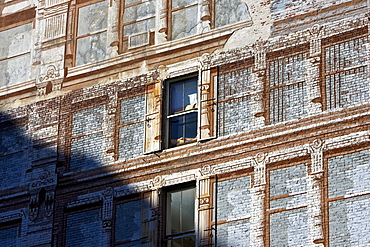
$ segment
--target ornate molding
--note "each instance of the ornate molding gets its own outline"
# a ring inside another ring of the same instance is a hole
[[[268,157],[265,153],[259,152],[254,158],[255,165],[254,166],[254,186],[258,186],[265,185],[266,183],[266,162],[268,158]]]
[[[309,144],[309,148],[308,150],[311,155],[311,173],[313,174],[323,172],[324,168],[323,167],[323,150],[325,149],[325,145],[323,141],[321,139],[317,139],[315,140]]]
[[[209,165],[204,165],[199,171],[202,176],[210,176],[214,174],[214,172],[213,168]]]
[[[164,180],[163,183],[164,186],[168,186],[182,183],[186,182],[193,181],[196,179],[196,175],[194,174],[187,174],[189,175],[180,176],[175,178],[169,179]]]
[[[112,220],[113,216],[113,203],[114,189],[110,187],[108,187],[102,194],[103,201],[102,214],[103,228],[111,227]]]
[[[59,71],[56,67],[55,65],[49,65],[46,69],[46,70],[45,74],[40,76],[39,79],[40,82],[49,81],[54,80],[60,77],[60,75]]]
[[[132,194],[138,193],[149,190],[150,187],[149,182],[150,181],[146,181],[142,182],[128,185],[125,185],[119,188],[115,188],[114,193],[114,197],[120,197]]]
[[[37,181],[32,183],[31,186],[32,188],[36,188],[42,186],[43,186],[54,183],[55,181],[50,172],[51,171],[45,170],[44,170],[38,178]]]

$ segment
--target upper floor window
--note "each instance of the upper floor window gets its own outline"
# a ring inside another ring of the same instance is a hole
[[[78,7],[78,18],[77,29],[75,33],[76,45],[76,54],[75,65],[81,65],[98,61],[105,59],[106,55],[107,37],[107,30],[108,24],[107,20],[108,10],[108,1],[103,1],[85,6]]]
[[[161,150],[163,148],[168,148],[177,146],[182,144],[214,138],[216,135],[216,127],[217,105],[216,98],[217,90],[216,86],[217,78],[217,69],[203,70],[201,74],[195,73],[171,79],[164,81],[165,85],[165,93],[162,92],[162,81],[153,81],[146,84],[145,95],[146,93],[145,122],[145,135],[144,152],[148,153]]]
[[[193,75],[189,78],[184,78],[180,80],[172,81],[168,81],[168,103],[167,107],[168,139],[168,147],[173,147],[184,143],[188,143],[197,140],[197,130],[198,108],[197,101],[198,103],[198,95],[197,91],[198,85],[198,79],[197,75]]]
[[[335,44],[329,44],[324,47],[324,55],[325,59],[324,66],[326,109],[331,109],[369,102],[369,90],[366,61],[367,63],[367,37],[364,36],[353,39],[342,41]]]

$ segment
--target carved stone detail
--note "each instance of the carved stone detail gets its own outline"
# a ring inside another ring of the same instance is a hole
[[[162,177],[163,176],[157,176],[150,182],[150,186],[153,190],[153,188],[159,188],[163,186],[164,185],[164,181]]]
[[[8,222],[11,221],[19,219],[21,219],[23,215],[21,214],[23,213],[14,213],[12,214],[0,217],[0,223]]]
[[[254,161],[255,161],[254,172],[254,186],[266,185],[266,167],[267,155],[263,153],[259,153],[255,156]]]
[[[325,147],[324,142],[320,139],[315,139],[309,146],[309,151],[311,155],[311,165],[312,163],[311,169],[311,173],[313,174],[321,172],[323,172],[323,151]]]
[[[103,228],[104,227],[111,227],[111,222],[113,215],[113,198],[114,192],[113,188],[109,187],[102,193],[103,202],[102,213]]]
[[[202,176],[213,175],[214,173],[214,172],[211,166],[209,165],[204,165],[200,170],[200,172]]]
[[[312,56],[319,55],[321,52],[321,36],[323,27],[317,24],[314,24],[309,31],[309,32],[311,36],[310,45],[310,56]]]
[[[208,196],[200,197],[199,200],[199,205],[202,206],[206,206],[210,204],[210,201],[211,199],[209,195]]]
[[[34,188],[38,187],[43,186],[54,183],[54,179],[51,174],[50,171],[46,170],[44,170],[39,177],[36,182],[33,182],[31,186]]]
[[[266,40],[258,39],[254,45],[253,44],[255,59],[255,69],[258,70],[262,70],[266,68],[266,56],[267,48],[266,46],[267,42]]]
[[[39,210],[39,206],[38,195],[33,195],[35,196],[31,196],[29,206],[29,219],[32,221],[36,220],[38,218]]]
[[[57,68],[53,65],[49,65],[46,70],[46,71],[45,75],[40,76],[39,80],[40,82],[53,80],[59,78],[60,76],[60,74]]]

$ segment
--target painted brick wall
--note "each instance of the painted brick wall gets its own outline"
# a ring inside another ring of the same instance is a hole
[[[131,241],[130,245],[126,246],[136,246],[140,245],[140,239],[142,234],[141,227],[141,200],[135,200],[137,201],[127,202],[116,206],[115,229],[115,241]]]
[[[366,47],[367,43],[367,37],[361,37],[330,46],[325,49],[325,67],[326,99],[327,97],[326,104],[328,109],[340,107],[345,107],[353,105],[365,103],[369,101],[368,70],[366,65],[367,57],[367,51]]]
[[[19,242],[19,228],[18,226],[15,226],[0,230],[0,247],[16,247],[18,242]]]
[[[364,246],[370,244],[370,212],[368,208],[370,204],[370,195],[364,193],[369,193],[370,189],[370,150],[362,151],[335,157],[328,160],[328,194],[329,198],[341,197],[344,196],[348,198],[329,202],[329,237],[331,246]]]
[[[308,229],[307,220],[308,220],[306,204],[307,178],[307,163],[270,171],[270,209],[278,210],[278,211],[270,215],[270,246],[307,246],[308,242]]]
[[[270,122],[275,123],[299,118],[304,116],[307,112],[306,108],[307,92],[305,80],[306,72],[306,53],[301,53],[299,54],[279,59],[269,62],[269,100]]]
[[[103,106],[99,106],[76,112],[73,116],[72,125],[72,130],[71,153],[70,164],[69,171],[77,171],[89,169],[93,168],[100,164],[104,161],[102,157],[104,145],[103,138],[103,122],[105,111],[105,107]]]
[[[101,209],[96,209],[94,210],[86,211],[84,212],[74,213],[67,216],[66,231],[66,247],[73,247],[77,246],[84,247],[96,247],[105,246],[101,244],[102,236],[102,228],[101,213]]]
[[[273,214],[270,217],[270,247],[284,247],[289,246],[293,247],[300,246],[307,246],[308,244],[307,240],[308,238],[307,212],[307,208],[299,208],[301,209],[296,209]]]
[[[251,124],[253,115],[251,113],[251,96],[246,94],[250,91],[251,83],[251,76],[252,70],[250,66],[236,71],[227,72],[227,68],[221,70],[219,78],[219,102],[218,107],[219,117],[219,135],[221,136],[243,132],[249,129]]]
[[[24,128],[12,127],[14,128],[7,129],[0,132],[0,174],[4,174],[0,178],[0,187],[3,188],[22,185],[24,183],[24,179],[25,171],[29,162],[29,158],[28,153],[26,149],[29,145],[29,139],[23,134]]]
[[[129,159],[142,154],[143,153],[144,125],[143,121],[144,119],[145,96],[141,94],[141,96],[125,99],[121,101],[120,123],[121,127],[119,129],[119,159]]]
[[[217,221],[223,223],[217,225],[217,246],[249,246],[249,222],[251,206],[250,187],[251,182],[249,176],[222,181],[217,184]]]

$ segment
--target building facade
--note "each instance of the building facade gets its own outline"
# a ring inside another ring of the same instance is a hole
[[[370,246],[370,143],[369,2],[364,0],[260,0],[3,0],[0,5],[0,138],[0,246],[190,246]]]

